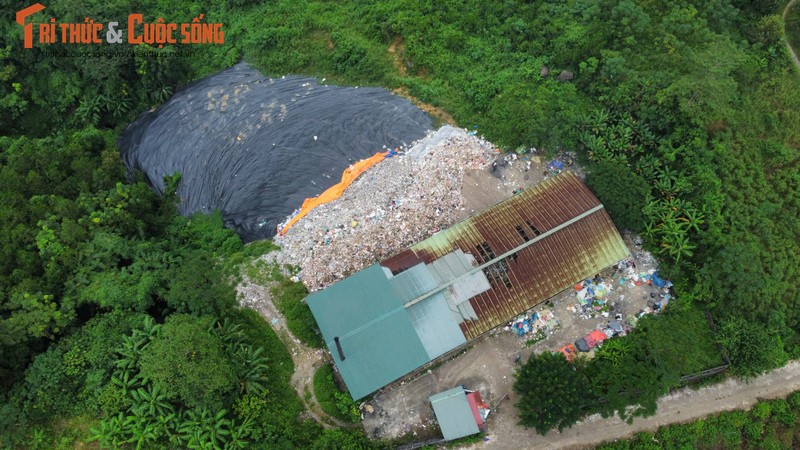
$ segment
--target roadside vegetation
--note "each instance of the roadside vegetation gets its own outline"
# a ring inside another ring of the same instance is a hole
[[[312,348],[324,348],[324,343],[320,334],[317,329],[317,325],[309,306],[303,301],[308,294],[308,290],[302,283],[292,281],[281,276],[277,281],[275,286],[271,288],[272,302],[286,319],[287,326],[294,336],[306,345]]]
[[[724,412],[716,416],[705,418],[697,421],[660,427],[655,433],[646,432],[638,433],[633,439],[603,444],[596,448],[600,450],[650,450],[683,448],[704,449],[786,449],[797,448],[800,444],[800,392],[795,392],[786,399],[779,399],[759,402],[748,411],[740,410]]]
[[[184,84],[244,59],[270,75],[301,73],[343,83],[400,88],[420,100],[450,112],[459,125],[472,127],[507,150],[575,150],[590,172],[589,183],[619,226],[642,233],[647,248],[661,257],[663,274],[674,282],[680,305],[617,343],[603,348],[594,366],[582,388],[593,390],[588,404],[565,403],[565,416],[547,419],[552,426],[567,425],[585,411],[622,412],[626,405],[638,405],[635,414],[651,414],[654,397],[675,386],[680,376],[714,362],[709,350],[718,341],[730,356],[733,374],[753,376],[800,355],[800,220],[800,81],[786,56],[780,13],[785,1],[746,2],[738,0],[514,2],[388,0],[383,2],[236,1],[137,3],[147,21],[189,22],[201,13],[226,27],[223,46],[194,46],[195,57],[169,58],[178,48],[151,49],[154,56],[130,55],[107,59],[46,58],[40,49],[22,50],[22,28],[9,19],[0,23],[0,412],[0,442],[5,446],[72,447],[71,442],[92,437],[104,444],[188,446],[190,440],[274,448],[366,448],[373,445],[359,432],[328,429],[302,417],[302,403],[288,384],[292,361],[266,322],[237,306],[233,284],[238,264],[273,249],[269,242],[244,246],[216,214],[183,218],[175,213],[177,175],[160,198],[137,176],[127,177],[116,150],[117,134],[141,112],[159,105]],[[61,22],[120,20],[132,12],[127,1],[82,6],[54,0],[37,21],[55,17]],[[301,339],[320,347],[299,288],[286,284],[283,310]],[[190,347],[221,369],[200,399],[188,394],[198,382]],[[670,337],[670,314],[696,314],[711,311],[720,331],[714,336],[696,320],[673,324],[684,336]],[[560,361],[532,359],[523,369],[544,376],[561,370]],[[264,356],[263,368],[248,374],[241,362]],[[181,337],[172,348],[159,340],[158,332]],[[182,436],[185,423],[198,424],[199,436]],[[688,352],[677,355],[664,345],[673,343]],[[798,27],[786,26],[794,41]],[[247,384],[250,376],[266,389]],[[169,371],[184,364],[186,372]]]
[[[314,393],[320,405],[325,412],[330,415],[344,421],[356,423],[361,420],[358,405],[352,398],[348,392],[340,390],[335,381],[333,367],[331,364],[325,364],[316,371],[313,381]]]
[[[789,42],[796,54],[800,45],[800,5],[796,1],[793,6],[789,10],[786,17],[785,26],[785,31]]]

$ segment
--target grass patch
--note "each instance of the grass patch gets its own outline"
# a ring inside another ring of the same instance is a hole
[[[331,364],[326,364],[315,372],[313,383],[314,387],[314,392],[323,411],[332,416],[341,420],[356,423],[360,421],[360,415],[357,404],[353,400],[349,393],[340,391],[335,382],[333,368]]]
[[[675,302],[670,307],[665,313],[658,316],[648,316],[639,321],[631,336],[635,339],[644,339],[650,352],[656,354],[667,366],[676,368],[682,376],[695,373],[724,364],[713,334],[703,313],[696,307]]]
[[[275,378],[272,380],[272,384],[289,386],[291,378],[294,372],[294,366],[291,355],[280,339],[269,325],[258,312],[248,308],[242,308],[235,311],[230,314],[235,322],[240,324],[250,343],[257,346],[263,347],[266,352],[269,356],[269,363],[272,374]]]
[[[56,420],[49,425],[35,425],[30,427],[26,432],[26,436],[24,440],[26,443],[26,448],[37,449],[67,450],[83,447],[83,443],[88,437],[90,428],[98,423],[98,419],[88,416],[76,416],[69,418]]]
[[[309,307],[303,300],[307,296],[308,292],[306,288],[302,283],[293,281],[286,279],[282,279],[271,289],[272,299],[275,306],[282,313],[286,319],[288,327],[292,334],[306,345],[313,348],[323,348],[324,343],[321,337],[317,331],[317,324]]]

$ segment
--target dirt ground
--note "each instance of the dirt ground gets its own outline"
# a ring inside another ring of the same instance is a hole
[[[604,278],[613,289],[604,298],[610,309],[604,314],[593,309],[587,310],[580,307],[574,289],[570,288],[553,298],[550,305],[542,304],[531,311],[551,311],[558,323],[556,329],[550,331],[545,339],[530,346],[525,346],[532,334],[521,336],[502,326],[472,342],[466,350],[451,358],[402,382],[384,388],[362,404],[363,426],[368,436],[381,439],[407,438],[420,441],[441,436],[428,397],[444,390],[463,384],[469,389],[478,390],[493,410],[488,421],[489,432],[493,433],[493,423],[517,423],[512,388],[517,355],[523,363],[532,352],[553,351],[584,336],[596,328],[605,328],[618,312],[624,317],[635,315],[646,308],[652,300],[651,293],[658,293],[658,289],[648,284],[632,285],[629,281],[623,286],[618,283],[625,271],[609,269]],[[512,196],[514,189],[530,187],[549,176],[543,160],[536,158],[531,161],[530,169],[526,161],[519,159],[497,166],[495,170],[471,171],[466,174],[462,191],[469,202],[464,210],[465,217]],[[635,237],[625,237],[638,273],[657,268],[652,257],[637,247]]]
[[[544,180],[547,172],[545,158],[531,154],[530,157],[513,159],[509,157],[499,159],[497,166],[494,170],[468,170],[465,175],[462,187],[462,195],[466,200],[462,219],[466,218],[512,196],[515,189],[526,188],[537,184]]]
[[[630,425],[616,417],[605,419],[596,414],[560,433],[554,430],[543,437],[516,424],[516,413],[513,404],[517,398],[512,396],[501,404],[495,417],[489,419],[489,433],[483,442],[460,448],[473,450],[538,449],[582,449],[591,448],[603,442],[629,438],[640,431],[653,431],[666,424],[689,422],[716,413],[738,409],[748,409],[761,400],[785,397],[800,388],[800,362],[794,360],[785,366],[748,382],[730,378],[722,383],[694,390],[690,388],[680,389],[658,400],[658,409],[656,415],[646,418],[638,418]]]

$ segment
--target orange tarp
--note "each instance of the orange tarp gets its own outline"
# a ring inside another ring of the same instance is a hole
[[[608,338],[605,333],[599,330],[595,330],[590,333],[587,337],[591,338],[597,342],[598,343],[602,342]]]
[[[312,210],[318,206],[332,201],[340,197],[348,186],[366,170],[383,160],[389,152],[377,153],[371,157],[360,161],[352,165],[344,171],[340,182],[325,191],[317,197],[305,199],[298,214],[293,217],[284,227],[279,234],[284,235],[288,230],[293,225]]]

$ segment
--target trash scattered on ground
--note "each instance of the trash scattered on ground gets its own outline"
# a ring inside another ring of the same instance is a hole
[[[604,300],[613,289],[612,285],[599,276],[596,276],[595,278],[582,281],[574,286],[577,300],[580,306],[584,308],[593,308],[596,310],[603,310],[606,303]]]
[[[657,262],[651,254],[641,249],[641,240],[636,236],[629,235],[625,237],[631,250],[631,256],[591,278],[583,280],[541,305],[537,306],[507,323],[503,331],[512,333],[526,339],[527,347],[551,336],[563,326],[554,316],[554,305],[564,304],[559,311],[573,314],[575,318],[566,317],[568,328],[572,320],[586,321],[600,319],[595,328],[583,336],[578,336],[574,343],[556,349],[571,359],[573,350],[587,352],[600,347],[605,339],[625,335],[635,327],[639,319],[646,315],[660,313],[674,297],[671,291],[672,283],[661,276],[657,269]]]
[[[534,339],[539,338],[543,338],[554,333],[559,328],[559,323],[556,319],[551,309],[543,309],[539,311],[529,311],[517,317],[505,326],[504,330],[513,332],[521,337],[529,337],[533,335]]]
[[[586,336],[575,341],[575,347],[582,352],[587,352],[600,347],[605,339],[625,335],[633,329],[640,318],[646,315],[660,313],[673,297],[671,291],[672,283],[662,278],[655,268],[655,259],[647,252],[639,250],[633,252],[633,256],[621,261],[612,268],[613,273],[606,276],[599,274],[593,278],[582,281],[574,286],[575,302],[567,306],[567,310],[574,313],[585,320],[601,315],[610,319],[605,326],[600,325]],[[626,294],[630,300],[635,295],[645,294],[646,306],[634,314],[624,314]],[[564,352],[562,347],[559,351]]]
[[[302,270],[296,275],[312,291],[319,290],[374,263],[393,255],[441,230],[454,224],[463,217],[464,201],[461,190],[465,170],[487,168],[499,153],[490,142],[469,134],[466,130],[445,126],[412,145],[409,150],[374,166],[351,184],[341,197],[334,201],[317,207],[290,229],[285,236],[276,236],[275,242],[283,248],[278,257],[280,263],[298,266]]]

